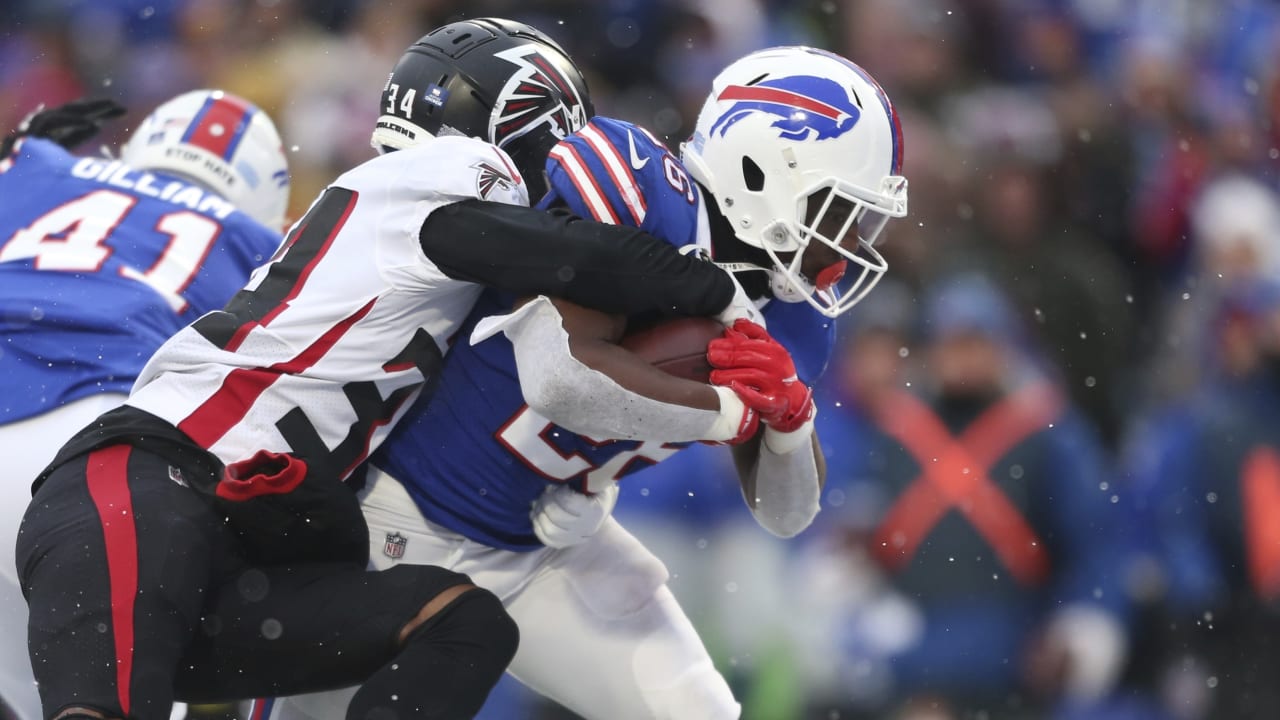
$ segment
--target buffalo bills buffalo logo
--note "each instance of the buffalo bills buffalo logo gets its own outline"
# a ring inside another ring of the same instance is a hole
[[[762,112],[779,118],[771,126],[779,129],[781,138],[793,140],[820,140],[838,137],[852,128],[860,118],[861,111],[841,85],[829,79],[811,76],[786,76],[766,80],[753,85],[730,85],[723,89],[717,97],[719,101],[733,101],[733,105],[720,116],[711,128],[711,134],[724,134],[732,125],[756,112]]]

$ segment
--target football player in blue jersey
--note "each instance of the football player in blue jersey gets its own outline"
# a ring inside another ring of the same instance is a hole
[[[226,303],[279,244],[289,190],[287,163],[277,131],[267,115],[245,100],[221,91],[201,90],[180,95],[155,109],[131,136],[118,158],[73,155],[68,150],[93,136],[101,122],[124,111],[108,100],[78,101],[36,113],[0,145],[0,399],[0,448],[9,471],[0,491],[0,695],[21,720],[35,720],[42,715],[25,643],[27,610],[15,575],[14,546],[33,479],[71,435],[107,409],[120,405],[150,355],[167,338],[195,318]]]
[[[548,213],[528,206],[531,187],[542,187],[546,152],[592,115],[584,78],[560,47],[531,26],[487,17],[438,27],[409,48],[383,85],[373,144],[380,154],[335,178],[291,228],[286,239],[222,309],[206,313],[165,341],[145,365],[124,405],[99,416],[67,442],[36,479],[17,543],[18,572],[29,605],[28,644],[46,717],[52,720],[120,719],[159,720],[176,698],[199,703],[363,684],[350,701],[334,709],[355,720],[382,717],[471,718],[515,652],[519,632],[496,595],[449,568],[407,564],[381,572],[367,570],[367,527],[347,480],[363,477],[362,467],[418,397],[432,395],[443,360],[485,285],[521,295],[554,295],[614,313],[714,316],[725,323],[757,312],[731,274],[638,229]],[[756,414],[745,402],[694,383],[702,406],[687,408],[671,439],[733,440]],[[118,182],[157,191],[155,183],[123,176]],[[142,134],[147,143],[166,127]]]
[[[521,644],[508,671],[528,686],[588,719],[735,718],[741,709],[667,586],[662,562],[610,517],[618,479],[668,457],[688,444],[691,408],[740,401],[758,414],[731,439],[745,498],[759,525],[784,538],[802,531],[817,513],[824,466],[813,431],[814,406],[809,387],[825,369],[834,341],[834,319],[864,297],[887,267],[873,245],[886,221],[906,214],[906,180],[901,176],[902,136],[888,97],[863,70],[843,58],[810,48],[777,48],[747,55],[719,75],[679,160],[646,131],[628,123],[599,117],[552,149],[547,166],[550,191],[540,206],[610,223],[634,225],[735,271],[769,326],[739,321],[709,348],[711,385],[665,375],[614,344],[625,328],[647,318],[617,318],[541,296],[504,315],[518,298],[488,290],[470,315],[446,363],[433,401],[415,406],[376,455],[362,500],[375,568],[418,562],[451,568],[498,595],[521,628]],[[274,704],[274,720],[334,717],[343,703],[328,693],[284,699]]]

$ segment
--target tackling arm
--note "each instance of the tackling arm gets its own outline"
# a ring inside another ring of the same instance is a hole
[[[444,273],[455,279],[487,285],[519,295],[552,295],[607,312],[629,315],[657,312],[664,315],[715,316],[735,304],[739,289],[729,275],[713,264],[675,251],[674,247],[634,227],[610,225],[521,206],[477,200],[466,200],[441,207],[428,216],[418,235],[424,252]]]

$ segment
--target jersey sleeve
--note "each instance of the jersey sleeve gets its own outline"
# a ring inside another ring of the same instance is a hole
[[[528,188],[509,156],[495,145],[473,138],[446,136],[415,146],[384,155],[379,160],[391,159],[388,168],[375,167],[376,172],[389,172],[387,189],[397,193],[403,192],[416,203],[436,197],[441,200],[430,204],[431,210],[443,203],[466,199],[477,199],[521,206],[529,206]]]
[[[734,285],[728,274],[713,264],[695,256],[682,254],[669,244],[633,227],[608,225],[566,214],[472,200],[451,204],[433,213],[422,227],[421,248],[444,275],[454,279],[483,285],[517,295],[550,295],[606,312],[630,315],[657,313],[667,316],[710,316],[725,310],[734,295]]]
[[[559,205],[582,217],[605,223],[638,227],[678,247],[697,242],[700,197],[682,167],[661,142],[639,126],[612,118],[596,117],[581,130],[558,143],[549,154],[546,166],[550,191],[538,205],[544,209]]]
[[[508,156],[496,146],[473,138],[449,136],[375,157],[339,177],[329,188],[354,194],[350,214],[332,219],[341,232],[356,232],[365,235],[371,252],[377,252],[379,265],[391,284],[408,291],[439,291],[450,285],[457,289],[457,278],[440,271],[434,258],[418,242],[425,223],[438,210],[467,200],[481,200],[502,206],[529,206],[527,187]],[[460,238],[445,238],[449,242],[466,242]]]

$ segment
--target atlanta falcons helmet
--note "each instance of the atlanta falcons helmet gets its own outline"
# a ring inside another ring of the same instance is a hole
[[[585,81],[578,68],[558,44],[530,25],[498,18],[483,18],[456,22],[433,30],[409,48],[391,72],[381,95],[381,111],[370,143],[380,152],[404,148],[447,133],[483,139],[507,151],[530,186],[530,198],[536,201],[546,190],[543,170],[548,153],[559,140],[583,127],[594,112]]]
[[[121,160],[135,168],[162,171],[193,181],[220,195],[255,220],[277,232],[283,229],[289,194],[289,178],[287,161],[279,134],[268,116],[251,103],[230,93],[207,89],[184,93],[160,105],[140,123],[122,149]]]
[[[681,146],[682,161],[692,176],[713,195],[741,242],[765,250],[773,265],[769,270],[774,297],[790,302],[806,301],[825,316],[836,317],[854,306],[878,281],[888,266],[873,245],[887,221],[907,213],[907,180],[902,176],[903,138],[896,113],[882,88],[859,66],[835,54],[807,47],[778,47],[755,52],[734,62],[716,77],[690,140]],[[834,249],[844,260],[823,271],[821,279],[811,280],[800,272],[803,250],[816,240]],[[848,266],[857,270],[856,277],[837,292],[834,284]],[[841,246],[850,231],[858,233],[853,251]],[[780,253],[795,253],[787,260]]]

